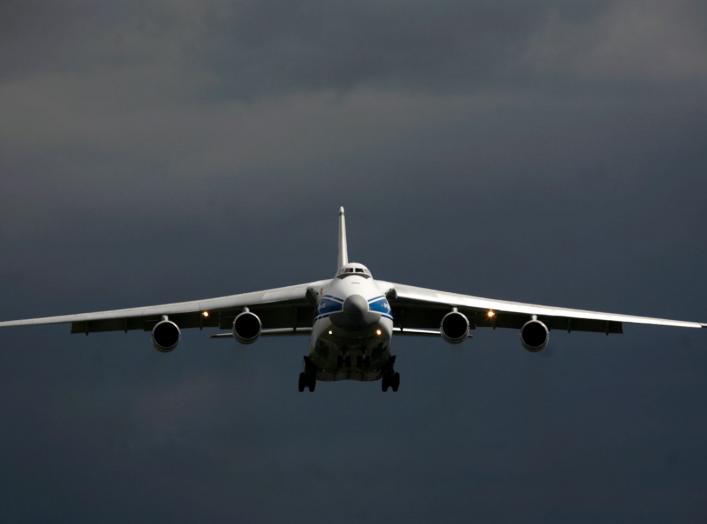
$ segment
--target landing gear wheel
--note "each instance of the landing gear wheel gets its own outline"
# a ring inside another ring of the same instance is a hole
[[[400,384],[400,376],[399,372],[395,372],[392,376],[391,385],[393,392],[397,392],[399,388]]]
[[[300,373],[299,377],[298,386],[299,391],[303,392],[306,387],[310,392],[314,392],[316,387],[317,367],[313,363],[308,356],[304,356],[304,372]]]
[[[400,384],[400,373],[390,370],[384,372],[381,377],[381,382],[382,392],[387,392],[389,388],[394,392],[398,391]]]

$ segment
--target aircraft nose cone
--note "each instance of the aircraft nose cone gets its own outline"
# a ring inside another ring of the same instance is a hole
[[[353,320],[363,320],[365,314],[369,311],[368,302],[363,296],[357,294],[355,295],[351,295],[347,297],[343,305],[343,312]]]
[[[333,314],[329,317],[333,324],[344,329],[353,330],[365,329],[374,324],[378,319],[378,315],[369,311],[368,302],[363,296],[356,294],[346,298],[341,312]]]

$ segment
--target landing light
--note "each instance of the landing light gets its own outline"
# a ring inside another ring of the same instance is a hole
[[[375,332],[377,336],[381,336],[382,334],[382,330],[380,329],[376,329],[376,332]]]
[[[493,310],[488,310],[486,314],[486,315],[488,319],[492,319],[496,317],[496,312]]]
[[[331,330],[329,330],[328,333],[329,335],[333,335],[333,331]]]
[[[203,318],[208,318],[209,316],[209,312],[207,311],[203,311],[201,314]]]

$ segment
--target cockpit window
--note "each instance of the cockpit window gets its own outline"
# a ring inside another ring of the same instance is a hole
[[[366,278],[371,278],[370,272],[364,267],[360,267],[360,265],[352,265],[343,267],[337,275],[338,278],[345,278],[352,275],[359,276]]]

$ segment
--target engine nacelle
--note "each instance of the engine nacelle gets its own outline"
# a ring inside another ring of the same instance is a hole
[[[446,314],[442,319],[440,327],[440,331],[442,336],[447,342],[455,344],[463,342],[469,335],[471,327],[469,320],[465,315],[455,310]]]
[[[155,349],[161,352],[169,352],[175,349],[179,342],[181,334],[179,327],[174,322],[164,319],[155,325],[152,331],[152,339]]]
[[[525,349],[531,352],[538,352],[544,350],[548,343],[550,334],[546,325],[542,322],[536,319],[532,319],[524,324],[521,328],[520,333],[522,343]]]
[[[232,330],[233,331],[233,335],[241,344],[249,344],[254,342],[259,337],[262,327],[261,319],[255,314],[249,311],[244,311],[235,317]]]

